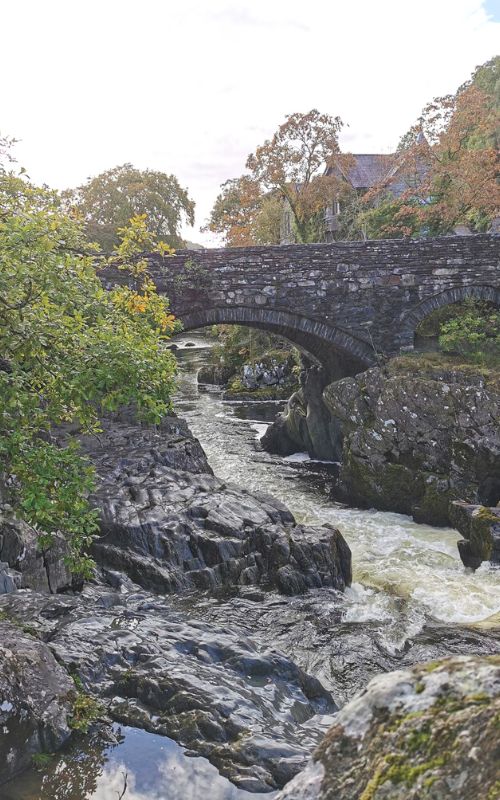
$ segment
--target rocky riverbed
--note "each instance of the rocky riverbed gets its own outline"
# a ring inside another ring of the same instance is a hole
[[[83,440],[83,446],[96,465],[101,480],[94,501],[101,512],[101,537],[93,547],[97,566],[94,580],[76,592],[58,554],[36,554],[34,531],[14,520],[4,497],[0,541],[7,593],[0,596],[3,655],[0,673],[0,720],[8,735],[0,738],[0,774],[3,781],[25,768],[35,754],[51,752],[73,740],[73,751],[47,765],[43,777],[32,772],[2,787],[8,800],[90,799],[106,773],[107,791],[119,795],[127,773],[130,798],[174,800],[200,796],[231,798],[276,791],[303,769],[341,708],[375,675],[395,669],[410,671],[413,664],[453,654],[489,655],[499,651],[499,634],[496,628],[465,626],[417,612],[414,600],[351,583],[350,549],[329,517],[306,525],[281,502],[257,489],[249,472],[245,490],[240,474],[243,450],[255,435],[247,423],[244,436],[224,440],[226,428],[217,427],[218,443],[205,439],[212,462],[219,472],[216,453],[224,454],[232,475],[214,476],[203,449],[182,420],[170,417],[158,428],[139,427],[128,412],[105,422],[102,435]],[[156,773],[155,784],[148,783],[126,745],[133,741],[162,762],[160,738],[174,755],[177,772]],[[280,469],[286,488],[295,484],[300,475],[292,464],[258,461],[266,455],[254,450],[256,476]],[[93,721],[86,739],[75,739],[75,723],[90,706]],[[186,764],[197,764],[205,782],[192,781],[199,794],[191,794],[180,776],[194,773]],[[205,418],[210,425],[228,422],[232,434],[240,430],[237,417],[217,418],[219,405]],[[482,694],[475,663],[467,667],[470,693]],[[111,774],[103,766],[113,749],[126,760]],[[187,391],[177,405],[196,427],[191,399]],[[399,672],[385,680],[399,693]],[[17,692],[15,675],[21,675],[27,692]],[[319,508],[321,488],[310,488]],[[448,796],[463,798],[460,787]],[[332,511],[345,521],[341,507]],[[52,676],[46,681],[40,663]]]
[[[30,587],[34,541],[27,526],[19,525],[16,536],[25,536],[23,552],[15,551],[8,568],[26,589],[1,596],[0,609],[5,619],[32,632],[48,643],[47,659],[54,658],[79,680],[84,690],[106,702],[106,712],[115,720],[171,736],[194,752],[208,757],[235,783],[253,791],[273,789],[285,783],[299,768],[326,726],[317,717],[337,710],[331,693],[290,659],[223,625],[207,628],[204,620],[191,620],[161,596],[196,589],[212,592],[253,586],[294,595],[319,586],[342,590],[351,582],[350,551],[338,530],[328,527],[310,528],[298,525],[284,505],[263,493],[254,494],[214,477],[202,449],[181,420],[167,417],[159,427],[141,426],[126,412],[104,421],[102,434],[82,439],[82,446],[96,467],[101,485],[92,500],[101,513],[101,535],[92,549],[99,568],[93,586],[86,586],[82,592],[48,597],[40,592],[37,572]],[[42,734],[28,745],[21,734],[16,746],[15,735],[0,739],[0,752],[10,769],[0,777],[10,777],[48,739]],[[21,718],[34,716],[22,699],[5,686],[5,722],[14,732]],[[16,523],[6,510],[2,536],[11,540]],[[314,715],[318,720],[312,728],[306,724]]]

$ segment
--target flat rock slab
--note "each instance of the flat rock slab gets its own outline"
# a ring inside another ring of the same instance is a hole
[[[21,621],[25,619],[48,641],[50,649],[66,670],[79,675],[86,691],[101,698],[116,721],[169,736],[188,748],[191,753],[206,756],[223,774],[240,787],[255,791],[267,791],[281,787],[305,765],[310,754],[331,723],[336,707],[331,696],[319,682],[278,651],[259,647],[254,640],[231,626],[209,625],[200,620],[191,620],[171,606],[167,600],[142,592],[124,594],[89,587],[82,596],[56,596],[49,598],[30,592],[18,592],[0,599],[0,608]]]

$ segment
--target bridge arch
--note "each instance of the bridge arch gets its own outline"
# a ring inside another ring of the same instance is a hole
[[[314,362],[323,367],[335,377],[341,373],[348,375],[362,371],[375,363],[375,354],[371,344],[337,327],[293,313],[280,310],[243,306],[229,306],[194,310],[187,314],[182,314],[181,321],[186,332],[215,324],[236,324],[261,329],[285,338],[300,349]]]
[[[417,327],[424,318],[437,309],[469,299],[474,299],[486,301],[500,307],[500,289],[489,285],[467,285],[458,287],[452,287],[425,299],[411,310],[401,316],[405,339],[409,345],[413,345],[414,338]]]

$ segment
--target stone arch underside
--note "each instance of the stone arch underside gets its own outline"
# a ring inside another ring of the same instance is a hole
[[[421,321],[431,313],[442,307],[463,301],[467,299],[476,299],[491,302],[500,308],[500,289],[489,285],[467,285],[458,287],[452,287],[425,299],[411,310],[402,316],[401,320],[406,342],[411,346],[414,340],[415,332]]]
[[[352,374],[362,371],[375,363],[374,351],[370,344],[339,328],[299,315],[283,311],[241,306],[233,306],[198,310],[182,315],[181,319],[185,332],[215,324],[237,324],[260,329],[285,338],[303,352],[311,361],[322,366],[330,372],[333,377]]]

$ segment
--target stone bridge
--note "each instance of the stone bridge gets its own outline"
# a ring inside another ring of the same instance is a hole
[[[500,236],[482,234],[471,236],[450,236],[418,240],[384,240],[191,251],[181,249],[171,258],[149,255],[150,270],[159,290],[170,298],[172,310],[182,321],[186,331],[217,323],[235,323],[262,329],[285,337],[334,374],[356,372],[376,362],[378,354],[391,355],[413,348],[415,331],[420,321],[435,309],[471,297],[490,301],[500,306]],[[127,282],[125,273],[108,269],[104,277],[105,285]]]

